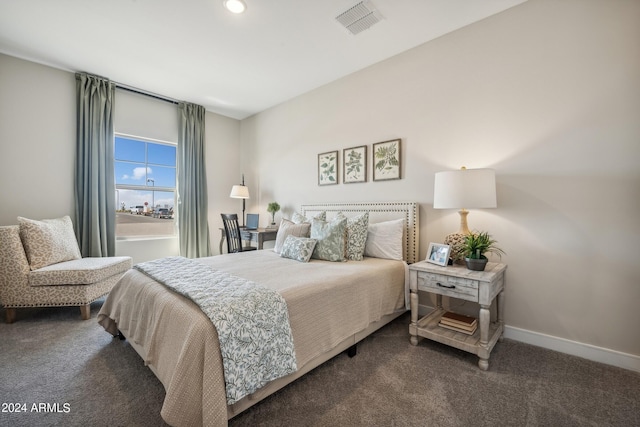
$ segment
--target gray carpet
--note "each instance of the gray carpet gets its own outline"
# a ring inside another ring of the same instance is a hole
[[[416,348],[408,343],[408,313],[361,342],[355,359],[340,355],[230,421],[230,426],[504,426],[640,426],[640,374],[508,340],[498,343],[492,354],[489,372],[479,371],[475,355],[424,340]],[[26,412],[10,413],[0,411],[0,426],[165,426],[159,414],[164,396],[164,388],[127,342],[114,339],[97,324],[95,318],[101,302],[93,303],[91,320],[81,322],[78,308],[31,309],[19,310],[16,324],[0,323],[0,409],[12,409],[7,404],[26,404]]]

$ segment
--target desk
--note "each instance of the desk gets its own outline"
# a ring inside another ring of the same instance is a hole
[[[247,230],[243,228],[240,229],[243,239],[251,242],[255,242],[258,249],[263,249],[263,242],[268,241],[276,240],[277,233],[278,229],[274,229],[260,228],[251,230]],[[226,238],[225,232],[224,228],[220,228],[221,232],[221,238],[219,244],[219,253],[222,254],[223,252],[223,244]]]

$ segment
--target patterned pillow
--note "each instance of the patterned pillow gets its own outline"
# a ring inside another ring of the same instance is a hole
[[[41,221],[33,220],[21,217],[17,217],[19,225],[21,238],[32,271],[50,265],[69,260],[80,259],[81,255],[73,228],[72,222],[69,216],[56,219],[46,219]]]
[[[314,217],[310,219],[309,219],[302,215],[297,212],[294,212],[293,217],[292,215],[291,221],[297,224],[306,223],[311,223],[312,219],[319,219],[325,221],[326,221],[326,211],[323,211],[319,213]]]
[[[314,239],[302,237],[296,237],[292,235],[288,235],[285,241],[280,255],[281,257],[293,259],[302,262],[308,262],[311,257],[317,241]]]
[[[297,237],[309,237],[311,224],[307,223],[296,224],[286,219],[282,219],[280,226],[279,226],[273,251],[280,254],[283,248],[283,246],[286,240],[287,236],[291,235]]]
[[[313,252],[312,258],[333,261],[345,261],[346,243],[346,232],[347,218],[336,218],[330,222],[313,218],[311,225],[311,238],[316,239],[317,243]]]
[[[367,212],[347,219],[347,259],[352,260],[361,261],[363,258],[367,236],[368,231],[369,213]],[[337,217],[340,218],[347,218],[342,212],[338,212]]]

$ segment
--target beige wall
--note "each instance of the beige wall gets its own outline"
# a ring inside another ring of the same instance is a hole
[[[23,216],[37,219],[58,217],[64,215],[74,216],[74,180],[76,128],[75,74],[0,54],[0,198],[2,205],[0,212],[0,225],[17,224],[16,217]],[[240,121],[207,112],[206,121],[207,165],[210,232],[214,253],[218,252],[220,212],[237,212],[239,205],[228,197],[231,186],[240,180],[240,162],[239,157]],[[165,102],[119,90],[116,94],[117,118],[119,125],[116,130],[124,133],[168,140],[177,140],[177,108]],[[179,249],[176,238],[148,240],[118,240],[116,247],[116,255],[131,255],[136,262],[177,254]],[[176,117],[171,117],[170,109],[176,109]],[[125,118],[134,116],[134,120],[125,122]]]
[[[38,65],[0,54],[0,205],[0,225],[16,224],[16,216],[29,217],[34,211],[44,219],[66,215],[74,215],[74,200],[73,187],[76,129],[75,102],[75,78],[74,74]]]
[[[640,341],[637,328],[640,323],[640,265],[635,259],[640,238],[640,167],[640,2],[620,0],[533,0],[356,73],[242,121],[243,167],[261,196],[252,202],[252,209],[266,214],[266,203],[276,200],[289,212],[304,202],[409,200],[421,203],[421,256],[425,254],[429,242],[441,242],[446,234],[459,228],[457,212],[432,210],[434,172],[465,167],[494,167],[497,175],[498,209],[473,211],[469,217],[470,228],[489,230],[508,254],[502,260],[509,264],[505,316],[512,337],[533,334],[532,342],[542,342],[548,335],[565,344],[601,347],[626,354],[636,370],[640,370]],[[402,137],[403,178],[396,181],[318,187],[316,178],[318,153],[378,142]]]

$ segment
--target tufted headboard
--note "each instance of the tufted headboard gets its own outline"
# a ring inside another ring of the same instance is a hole
[[[419,208],[417,202],[375,202],[359,203],[355,203],[327,203],[305,204],[301,205],[301,213],[307,217],[311,217],[323,211],[326,211],[328,220],[332,219],[338,212],[343,212],[345,216],[349,217],[357,215],[365,212],[369,212],[369,223],[375,223],[402,218],[406,220],[403,235],[403,252],[404,260],[408,263],[413,263],[418,261],[419,253]]]

